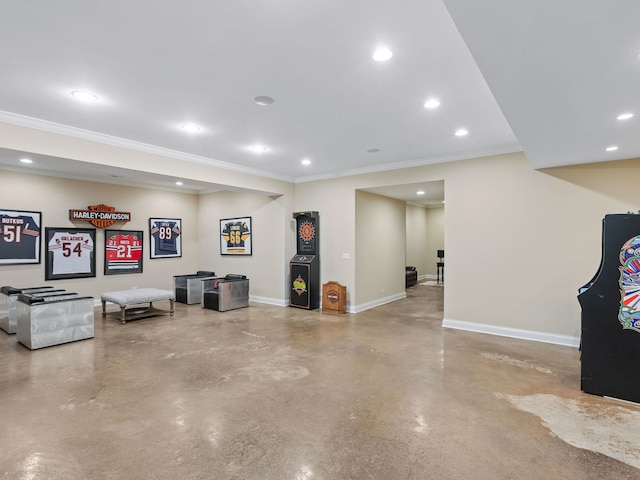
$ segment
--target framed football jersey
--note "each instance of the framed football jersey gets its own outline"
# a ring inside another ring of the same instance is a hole
[[[150,240],[150,259],[159,258],[182,257],[181,246],[181,219],[157,218],[149,218]]]
[[[251,217],[241,217],[237,218],[220,219],[220,249],[221,255],[252,255],[252,236]]]
[[[45,280],[67,279],[71,278],[96,277],[95,262],[95,248],[96,230],[90,229],[45,227],[45,238],[47,247],[47,259],[45,267]]]
[[[10,210],[0,210],[0,264],[13,264],[40,263],[41,240],[41,212]]]
[[[143,231],[119,230],[105,230],[105,251],[104,274],[109,275],[138,273],[142,273],[143,269]]]

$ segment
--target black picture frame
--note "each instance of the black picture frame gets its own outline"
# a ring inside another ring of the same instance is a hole
[[[165,258],[174,258],[182,256],[182,228],[181,219],[171,218],[149,218],[150,259]]]
[[[0,265],[21,264],[41,264],[42,213],[35,211],[28,211],[4,209],[0,209]]]
[[[252,255],[253,232],[252,229],[252,217],[247,216],[245,217],[240,217],[220,219],[220,251],[221,255],[233,255],[248,256]]]
[[[45,227],[46,251],[45,280],[52,280],[96,277],[96,257],[95,253],[96,237],[96,229],[59,227]]]
[[[142,273],[143,269],[144,237],[143,231],[133,230],[119,230],[105,229],[104,232],[104,275],[116,275]]]

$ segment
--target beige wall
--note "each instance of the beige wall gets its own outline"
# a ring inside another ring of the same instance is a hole
[[[451,325],[495,333],[536,338],[545,341],[569,342],[580,334],[580,311],[576,298],[577,288],[594,274],[600,260],[601,220],[604,214],[638,209],[640,192],[634,184],[639,172],[638,160],[619,165],[613,164],[572,167],[541,172],[531,168],[523,154],[508,154],[497,156],[369,174],[297,185],[297,192],[304,186],[305,194],[313,198],[325,192],[348,203],[350,191],[388,185],[392,176],[394,185],[423,181],[446,180],[446,213],[444,219],[447,283],[445,290],[445,319]],[[345,202],[341,209],[323,208],[320,214],[338,230],[349,231],[351,206]],[[331,269],[337,261],[323,258],[326,269]],[[356,309],[362,298],[356,295]]]
[[[416,267],[419,277],[422,277],[428,273],[427,256],[427,252],[426,248],[428,235],[427,218],[426,208],[410,204],[406,204],[406,254],[405,265]]]
[[[226,186],[229,191],[235,188],[274,194],[285,194],[292,191],[292,186],[289,182],[251,174],[250,170],[236,167],[230,164],[225,165],[234,169],[222,168],[213,161],[204,158],[126,141],[122,141],[123,146],[101,143],[102,137],[98,136],[95,141],[75,137],[77,130],[58,126],[64,133],[53,133],[31,128],[0,122],[0,147],[69,159],[88,164],[105,165],[132,170],[132,175],[137,171],[150,172],[171,177],[178,176],[182,179],[200,181]],[[111,142],[117,140],[110,137]],[[178,161],[179,169],[175,168]]]
[[[585,175],[594,181],[593,188],[586,188],[575,182],[563,181],[548,173],[532,170],[522,155],[506,155],[451,165],[451,175],[447,176],[446,206],[447,214],[445,219],[447,266],[447,285],[445,293],[445,318],[453,320],[468,321],[511,329],[521,329],[577,337],[580,331],[580,311],[576,298],[577,288],[592,277],[600,262],[601,220],[605,213],[624,212],[638,205],[605,194],[599,187],[616,183],[616,176],[633,176],[632,170],[617,172],[612,168],[596,169],[587,166],[574,170],[580,176],[591,170],[594,175]]]
[[[210,265],[217,271],[229,272],[243,268],[252,275],[252,295],[281,302],[288,298],[288,262],[295,250],[292,211],[317,210],[320,214],[321,281],[335,280],[347,286],[349,307],[353,312],[371,305],[376,289],[369,283],[377,272],[369,270],[370,259],[384,256],[384,271],[402,272],[405,264],[405,239],[401,238],[398,258],[383,249],[388,243],[376,223],[374,244],[362,241],[368,233],[366,223],[377,221],[373,207],[379,200],[355,192],[359,189],[416,182],[445,180],[446,186],[446,213],[443,217],[447,271],[445,294],[445,325],[503,334],[553,341],[578,337],[580,328],[580,312],[576,298],[577,288],[593,276],[600,260],[601,220],[605,214],[638,210],[640,191],[637,187],[640,159],[534,171],[522,153],[497,156],[296,184],[258,177],[193,163],[180,164],[181,172],[205,180],[261,192],[278,193],[269,198],[263,194],[210,194],[199,198],[192,195],[2,172],[1,208],[43,211],[44,226],[66,226],[68,208],[81,208],[94,203],[104,203],[132,212],[134,220],[126,228],[144,230],[147,245],[149,216],[182,217],[184,229],[183,258],[149,260],[146,249],[144,274],[103,277],[102,235],[98,235],[97,278],[90,281],[66,280],[54,284],[96,296],[103,291],[143,285],[168,288],[173,274],[186,273]],[[3,136],[2,146],[76,158],[86,155],[92,162],[139,167],[160,173],[175,173],[175,160],[131,151],[14,126],[0,125]],[[237,215],[254,216],[255,256],[251,261],[219,257],[217,220]],[[44,264],[0,267],[1,284],[31,285],[44,283]],[[406,222],[406,210],[389,206],[386,222],[396,226]],[[386,295],[395,293],[397,278],[384,288]],[[398,219],[391,219],[391,212],[397,210]],[[264,248],[275,248],[266,255]]]
[[[347,306],[353,305],[353,299],[355,283],[355,262],[357,258],[355,243],[355,190],[353,186],[353,181],[349,178],[340,178],[336,179],[296,184],[295,189],[294,211],[319,211],[320,237],[320,282],[336,281],[347,287]],[[295,222],[291,222],[290,236],[295,240]],[[343,254],[347,254],[348,258],[343,258]]]
[[[445,241],[445,208],[439,207],[426,209],[425,214],[426,214],[427,236],[425,244],[425,252],[427,268],[425,273],[430,276],[435,276],[437,272],[436,265],[438,259],[437,254],[437,250],[444,249]]]
[[[199,249],[202,269],[210,269],[221,275],[231,273],[247,275],[250,280],[250,295],[252,299],[280,305],[288,305],[287,287],[288,263],[294,253],[292,249],[295,234],[291,229],[292,195],[274,197],[228,192],[223,192],[199,196],[198,217],[200,245]],[[252,256],[220,255],[219,220],[224,218],[252,216]]]
[[[438,249],[444,249],[444,207],[434,207],[428,208],[407,204],[406,209],[406,223],[407,227],[406,244],[406,265],[411,265],[417,268],[419,279],[427,277],[436,277],[436,266],[437,258],[436,253]]]
[[[381,304],[391,300],[396,300],[405,296],[405,251],[406,239],[405,202],[361,191],[356,191],[356,202],[355,233],[357,255],[356,262],[356,284],[355,293],[352,297],[355,305],[349,305],[357,311],[365,306]]]
[[[46,245],[42,242],[40,265],[1,265],[0,270],[0,285],[10,285],[20,287],[39,285],[49,285],[98,298],[102,292],[139,287],[148,287],[172,289],[172,276],[192,272],[199,265],[197,196],[156,190],[136,188],[1,171],[0,205],[5,209],[42,211],[42,235],[45,227],[95,228],[88,222],[70,222],[68,218],[69,209],[85,209],[89,206],[103,203],[122,211],[131,212],[131,222],[114,224],[111,229],[143,230],[143,273],[104,276],[104,232],[97,228],[95,249],[96,261],[96,278],[58,280],[45,282]],[[182,258],[150,259],[148,222],[150,217],[180,218],[182,222]]]

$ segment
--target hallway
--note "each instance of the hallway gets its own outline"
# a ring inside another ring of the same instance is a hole
[[[178,303],[175,317],[154,317],[123,325],[96,312],[96,338],[31,352],[17,343],[14,336],[0,334],[0,403],[2,411],[0,478],[4,480],[74,479],[255,479],[259,480],[464,479],[639,479],[640,442],[636,428],[640,420],[640,406],[583,394],[579,389],[579,352],[572,348],[442,329],[443,287],[417,285],[407,290],[408,298],[357,314],[338,315],[252,303],[251,307],[222,313]]]

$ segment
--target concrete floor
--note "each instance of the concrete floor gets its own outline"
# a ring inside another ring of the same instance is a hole
[[[102,319],[96,308],[96,338],[32,352],[16,343],[15,337],[0,332],[0,479],[66,479],[285,479],[289,480],[378,479],[640,479],[640,406],[585,394],[579,391],[579,352],[572,348],[442,329],[442,287],[418,286],[408,289],[408,298],[355,315],[337,315],[251,303],[249,308],[222,313],[179,304],[174,317],[154,317],[122,325],[112,318]]]

